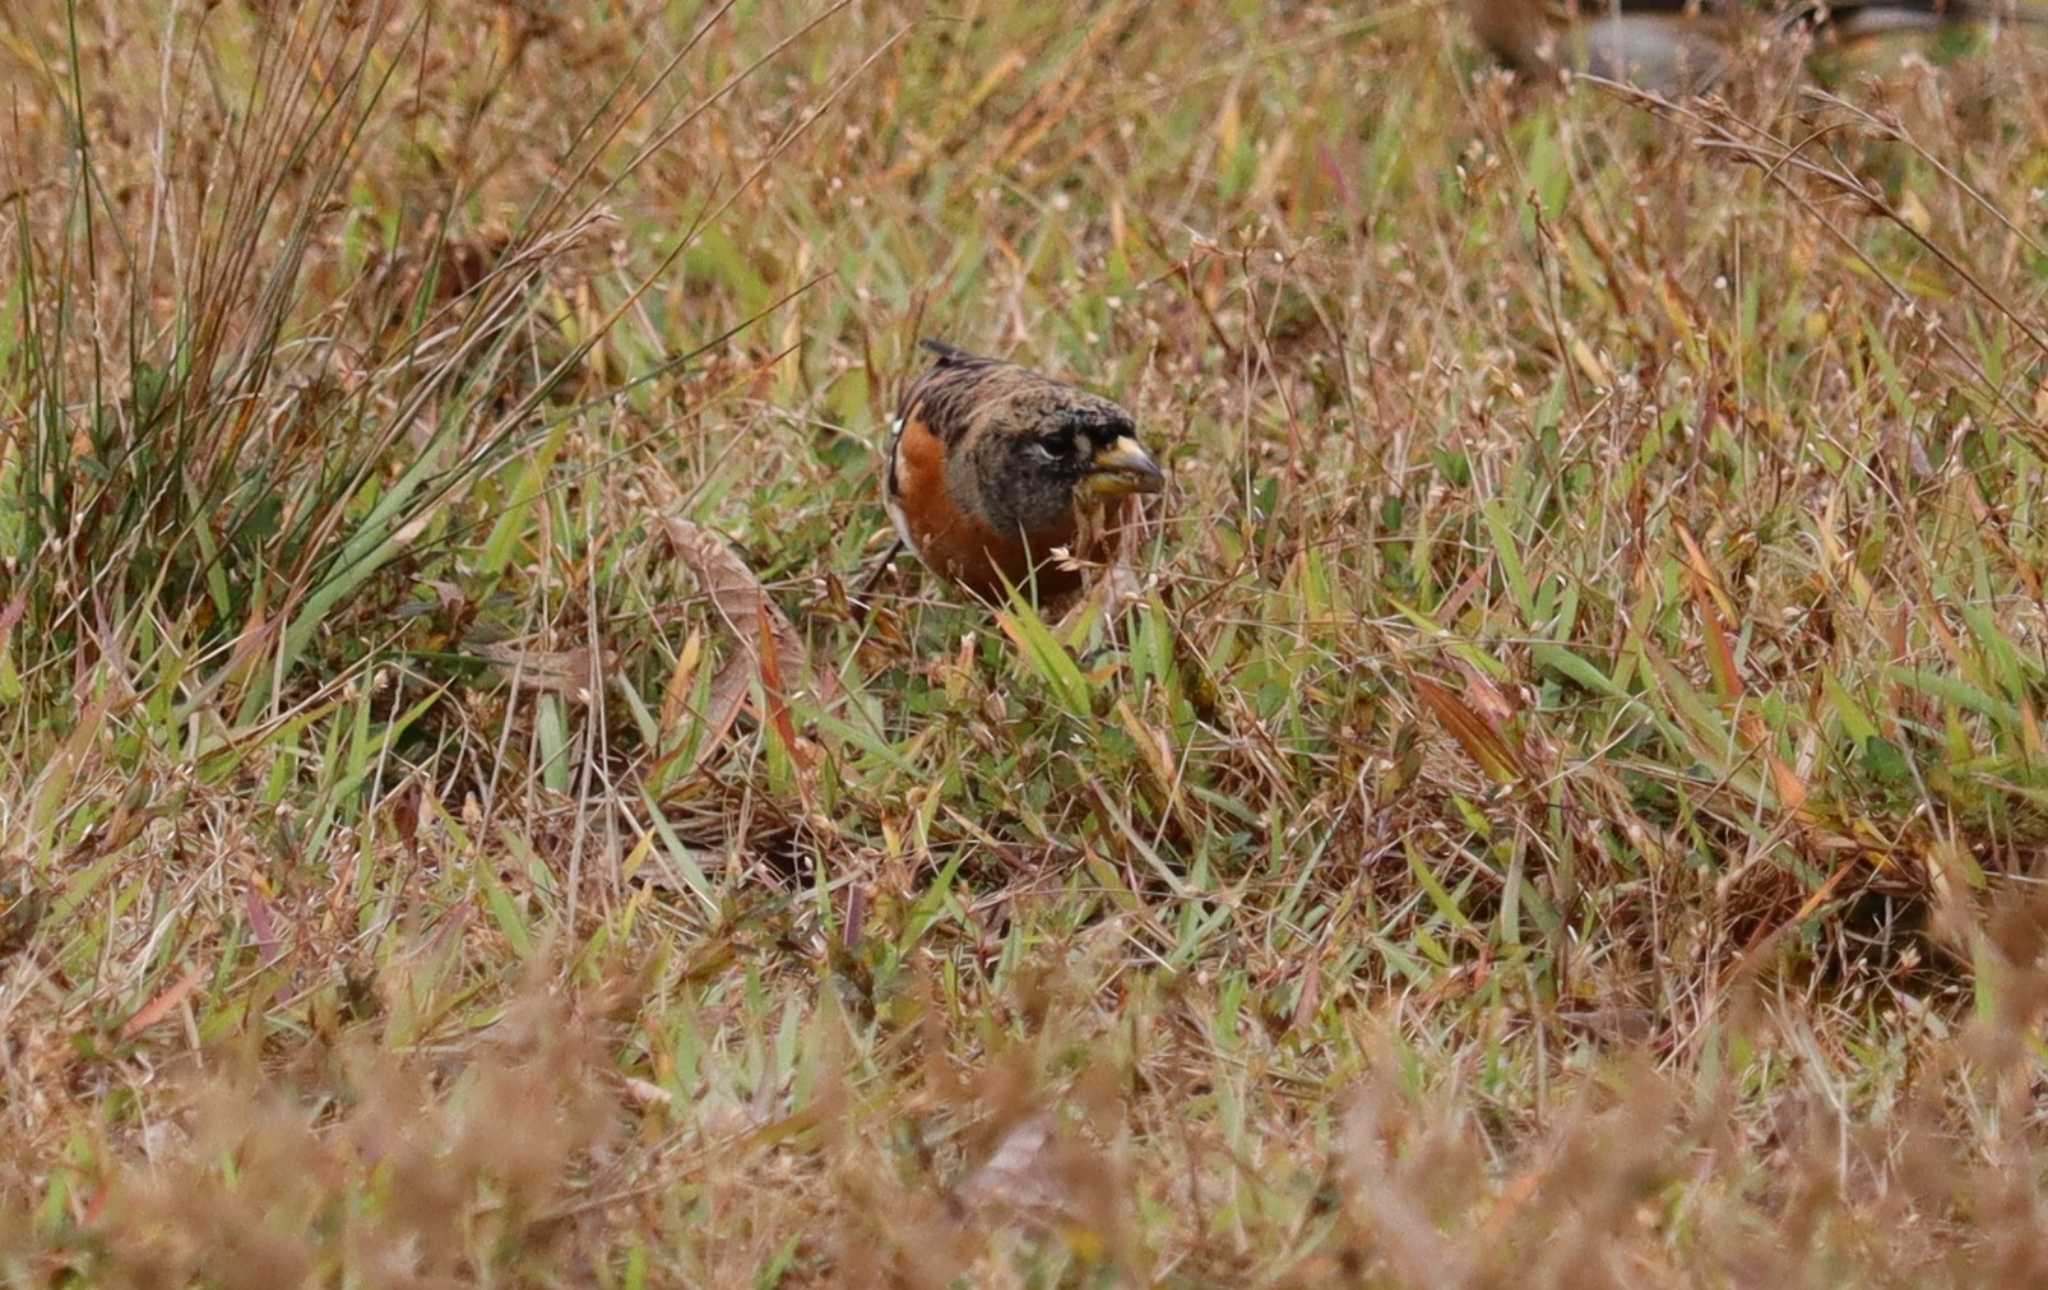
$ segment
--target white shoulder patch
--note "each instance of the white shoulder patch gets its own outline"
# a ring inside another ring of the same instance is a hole
[[[891,423],[888,459],[886,464],[887,476],[885,483],[885,507],[903,544],[912,551],[917,551],[917,545],[912,536],[908,520],[897,500],[898,487],[896,477],[898,447],[906,419],[900,416]]]
[[[913,552],[918,551],[918,546],[912,535],[907,517],[902,508],[891,498],[885,504],[887,510],[902,543]]]

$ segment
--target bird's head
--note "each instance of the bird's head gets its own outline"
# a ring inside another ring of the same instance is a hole
[[[1059,527],[1077,509],[1093,509],[1114,498],[1161,491],[1166,480],[1162,469],[1140,443],[1132,417],[1112,401],[1048,381],[991,401],[981,425],[977,448],[979,496],[990,523],[1000,530],[1035,534]]]

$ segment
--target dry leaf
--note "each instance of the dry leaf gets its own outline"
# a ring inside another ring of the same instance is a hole
[[[161,1020],[176,1008],[197,989],[205,974],[199,967],[192,967],[178,981],[158,994],[128,1019],[119,1030],[118,1039],[123,1042],[131,1040]]]
[[[700,764],[724,742],[746,701],[753,661],[749,653],[738,653],[724,665],[712,681],[704,721],[708,732],[698,745],[696,764]]]
[[[659,728],[664,741],[677,730],[695,680],[696,672],[702,657],[703,635],[693,629],[678,656],[664,691],[660,709]]]
[[[999,1205],[1026,1212],[1058,1207],[1062,1194],[1056,1183],[1053,1152],[1056,1141],[1052,1114],[1042,1111],[1023,1117],[1003,1135],[989,1159],[969,1174],[959,1189],[960,1199],[975,1207]]]
[[[1772,733],[1755,712],[1744,713],[1738,724],[1738,730],[1752,750],[1763,758],[1770,773],[1780,808],[1793,817],[1795,824],[1805,827],[1814,823],[1803,810],[1810,792],[1808,786],[1792,767],[1776,753]]]
[[[1710,664],[1723,697],[1731,702],[1743,697],[1745,689],[1728,634],[1710,586],[1704,579],[1694,576],[1693,583],[1695,597],[1705,629]]]
[[[722,615],[733,636],[749,654],[755,653],[765,630],[779,656],[777,664],[781,676],[808,678],[814,700],[827,705],[839,696],[836,675],[821,669],[813,670],[801,638],[747,566],[717,534],[694,522],[672,517],[664,520],[668,535]]]
[[[471,646],[477,655],[513,672],[523,686],[561,694],[579,704],[587,704],[601,692],[606,661],[586,647],[562,651],[530,649],[513,642],[493,642]]]
[[[1685,549],[1687,566],[1692,574],[1702,582],[1726,620],[1739,619],[1739,612],[1716,572],[1688,528],[1681,522],[1674,521],[1673,528]]]
[[[818,704],[829,704],[841,693],[835,674],[812,666],[801,638],[749,568],[716,533],[691,521],[668,516],[663,521],[669,538],[715,605],[740,650],[713,679],[705,720],[710,733],[699,745],[699,763],[723,742],[746,699],[751,676],[761,674],[771,710],[763,719],[774,720],[778,712],[777,733],[785,738],[793,756],[800,754],[783,705],[794,679],[806,684]]]
[[[646,1080],[630,1076],[623,1076],[622,1083],[629,1098],[635,1103],[641,1106],[670,1106],[673,1101],[673,1095],[668,1090],[659,1085]]]
[[[4,649],[8,643],[14,628],[24,615],[28,594],[25,587],[0,611],[0,649]]]
[[[261,954],[261,960],[267,965],[275,962],[280,953],[280,939],[270,909],[257,888],[252,885],[244,890],[243,899],[245,917]]]
[[[1498,730],[1517,715],[1520,707],[1513,699],[1481,671],[1463,658],[1453,659],[1455,666],[1465,681],[1465,696],[1477,713]]]
[[[1508,784],[1527,775],[1522,757],[1495,729],[1460,699],[1435,682],[1419,676],[1412,681],[1417,694],[1442,726],[1451,734],[1482,771],[1499,783]]]

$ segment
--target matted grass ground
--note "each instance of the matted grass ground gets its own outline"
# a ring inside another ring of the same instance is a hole
[[[1840,67],[1816,94],[1762,62],[1720,102],[1667,111],[1616,92],[1509,84],[1441,4],[1172,3],[224,3],[13,0],[0,11],[0,246],[0,1198],[0,1271],[16,1286],[1967,1286],[2048,1280],[2040,1087],[2048,905],[2032,892],[2048,830],[2042,594],[2048,61],[2014,39]],[[1129,611],[1056,624],[962,606],[906,565],[859,592],[885,543],[877,451],[921,334],[1016,357],[1118,395],[1174,477]]]

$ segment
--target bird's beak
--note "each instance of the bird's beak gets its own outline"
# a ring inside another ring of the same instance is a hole
[[[1110,498],[1139,493],[1158,493],[1165,487],[1165,475],[1153,458],[1130,435],[1120,437],[1093,457],[1083,486],[1092,496]]]

